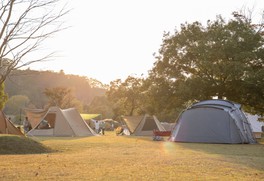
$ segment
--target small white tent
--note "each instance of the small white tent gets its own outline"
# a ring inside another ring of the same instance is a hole
[[[158,119],[154,116],[144,115],[146,116],[124,116],[123,119],[132,135],[137,136],[153,136],[153,130],[164,131],[165,131],[164,127],[163,127]]]
[[[33,129],[28,132],[27,135],[30,136],[90,136],[95,135],[94,131],[92,130],[82,118],[78,111],[74,108],[71,108],[63,110],[57,107],[52,107],[45,113],[47,114],[43,114],[43,111],[39,111],[38,110],[39,114],[44,115],[39,120],[37,124],[31,123],[33,128]],[[26,110],[26,113],[29,119],[29,121],[34,120],[35,122],[37,115],[36,111],[34,112],[35,111]],[[46,127],[42,124],[46,122],[47,123]]]
[[[264,126],[264,122],[261,122],[257,120],[262,117],[258,115],[252,115],[248,113],[246,113],[247,119],[248,117],[249,122],[251,125],[252,130],[254,135],[255,135],[256,138],[261,138],[262,134],[262,126]]]

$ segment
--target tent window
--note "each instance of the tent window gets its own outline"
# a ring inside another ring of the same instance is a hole
[[[147,131],[157,129],[159,128],[157,126],[154,119],[150,117],[147,117],[145,121],[145,123],[142,129],[142,131]]]
[[[38,129],[47,129],[54,128],[55,125],[56,115],[55,113],[48,113],[44,118],[40,124],[39,123]]]

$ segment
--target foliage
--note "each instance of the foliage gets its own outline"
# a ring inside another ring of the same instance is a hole
[[[37,62],[42,62],[52,56],[53,53],[49,53],[41,52],[40,48],[43,42],[48,38],[65,29],[62,22],[62,18],[67,15],[69,11],[59,4],[60,0],[48,0],[44,1],[36,0],[2,0],[0,10],[0,80],[0,85],[6,80],[7,76],[11,74],[15,70],[24,67]],[[34,55],[29,58],[29,54]],[[34,52],[38,51],[38,53]]]
[[[153,68],[150,72],[148,80],[150,93],[152,97],[159,97],[158,101],[154,106],[158,109],[160,105],[165,106],[165,109],[170,110],[181,107],[188,102],[192,102],[197,100],[210,99],[216,96],[220,99],[228,99],[251,107],[258,112],[264,112],[264,44],[264,38],[261,32],[261,28],[263,28],[263,24],[257,29],[252,25],[251,21],[243,16],[236,16],[227,22],[219,15],[215,21],[207,21],[207,25],[205,28],[200,22],[195,22],[190,24],[186,23],[181,25],[181,30],[177,31],[172,35],[169,33],[165,33],[162,45]]]
[[[6,114],[10,114],[17,115],[21,113],[21,109],[22,109],[29,106],[29,103],[30,101],[28,97],[23,95],[17,95],[10,97],[6,103],[4,110],[4,111]]]
[[[89,84],[89,80],[87,77],[75,75],[70,75],[62,73],[62,71],[58,73],[50,71],[38,71],[32,70],[26,69],[28,70],[18,70],[13,72],[12,76],[9,76],[9,79],[6,79],[5,84],[5,89],[7,94],[8,92],[9,97],[16,95],[24,95],[28,97],[31,103],[37,108],[44,108],[48,103],[48,98],[44,94],[45,88],[52,88],[60,86],[70,88],[72,91],[73,96],[77,98],[76,99],[80,100],[83,105],[89,105],[95,96],[100,96],[105,94],[105,90],[100,88],[92,88]]]
[[[106,93],[106,95],[109,100],[113,105],[115,116],[124,115],[130,115],[139,114],[143,112],[142,104],[141,103],[143,96],[142,92],[143,92],[142,86],[143,84],[143,79],[137,78],[130,76],[128,76],[126,80],[123,82],[119,79],[116,80],[111,82],[110,85],[109,89]]]
[[[105,96],[96,96],[88,107],[88,108],[87,112],[91,114],[99,114],[101,115],[101,119],[107,118],[111,118],[113,117],[113,113],[111,103],[109,102]]]
[[[74,107],[79,111],[82,112],[82,106],[80,102],[72,95],[72,91],[70,88],[62,87],[55,87],[53,88],[46,88],[44,92],[44,93],[49,99],[49,106],[47,107],[53,106],[57,106],[63,109]]]
[[[0,83],[0,108],[2,111],[8,98],[7,94],[5,92],[5,86],[3,82],[1,85]]]

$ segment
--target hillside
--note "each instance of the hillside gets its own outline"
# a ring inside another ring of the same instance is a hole
[[[86,77],[75,75],[67,75],[62,71],[58,73],[50,71],[38,71],[32,70],[26,69],[28,70],[20,70],[13,72],[5,82],[5,91],[9,97],[16,95],[23,95],[27,96],[30,100],[32,104],[33,104],[38,108],[42,108],[47,102],[47,98],[43,93],[46,88],[51,88],[61,86],[71,88],[74,96],[79,100],[85,105],[89,104],[93,99],[95,97],[104,95],[106,90],[103,88],[97,88],[91,87],[89,81],[91,80]]]

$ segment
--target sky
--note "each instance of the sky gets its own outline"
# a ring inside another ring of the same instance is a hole
[[[190,23],[198,21],[204,24],[208,20],[215,20],[217,15],[220,15],[227,20],[231,18],[231,12],[243,9],[248,9],[253,10],[253,18],[259,21],[261,17],[260,15],[264,8],[264,0],[165,0],[81,0],[69,1],[67,7],[72,9],[65,19],[65,25],[71,27],[61,32],[47,41],[45,44],[50,51],[57,51],[56,55],[51,61],[33,64],[29,68],[36,70],[51,70],[57,72],[62,70],[67,74],[74,74],[96,79],[105,84],[117,79],[125,80],[130,75],[135,77],[146,76],[153,66],[155,59],[152,53],[157,53],[162,43],[163,32],[169,32],[173,33],[175,29],[179,29],[181,24],[186,22]]]

